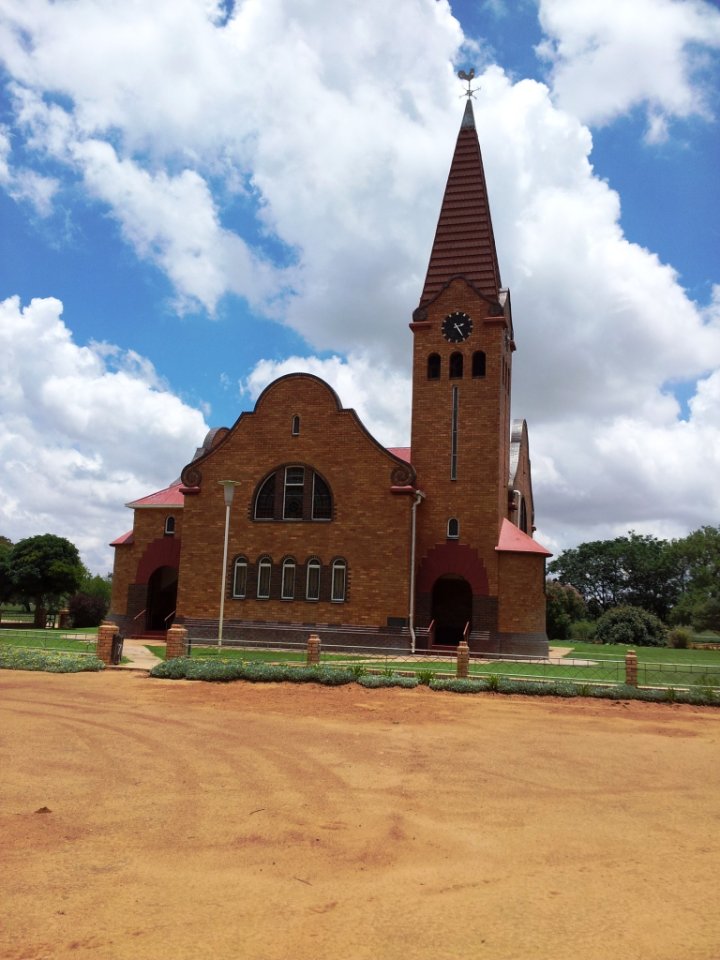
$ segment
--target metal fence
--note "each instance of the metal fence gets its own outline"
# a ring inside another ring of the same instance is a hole
[[[60,653],[90,654],[94,655],[97,639],[94,634],[62,632],[20,629],[22,630],[2,629],[0,633],[0,645],[11,647],[23,647],[29,649],[51,650]]]

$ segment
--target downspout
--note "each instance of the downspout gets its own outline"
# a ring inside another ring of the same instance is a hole
[[[425,499],[425,494],[419,490],[415,490],[411,511],[411,545],[410,568],[409,611],[408,621],[411,640],[411,653],[415,655],[416,649],[416,636],[414,624],[415,592],[415,568],[416,546],[416,514],[417,508],[422,500]]]

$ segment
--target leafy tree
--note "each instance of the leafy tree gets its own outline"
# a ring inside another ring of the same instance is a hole
[[[564,640],[570,636],[570,629],[573,622],[581,619],[585,616],[586,606],[581,594],[575,587],[550,580],[546,584],[546,629],[548,637],[552,640]]]
[[[607,644],[627,644],[637,646],[665,646],[667,638],[667,629],[657,616],[641,608],[626,605],[613,608],[602,615],[597,622],[596,642]]]
[[[702,603],[698,604],[694,609],[692,619],[692,626],[698,632],[703,632],[708,630],[720,632],[720,598],[711,597]]]
[[[10,575],[10,556],[12,548],[12,544],[10,540],[4,536],[0,536],[0,603],[4,603],[11,600],[13,596],[14,588]]]
[[[108,610],[109,605],[104,598],[87,594],[83,592],[77,592],[69,599],[68,608],[73,626],[77,628],[99,626]]]
[[[712,610],[711,601],[720,601],[720,527],[703,526],[686,537],[673,542],[672,547],[673,556],[681,572],[681,592],[678,602],[671,613],[673,622],[685,624],[694,623],[697,618],[704,621],[707,615],[703,613],[703,608],[710,603],[708,609]],[[711,627],[704,627],[701,629],[714,629]]]
[[[46,534],[20,540],[12,549],[9,560],[10,576],[16,592],[20,597],[32,600],[35,605],[35,626],[44,626],[43,612],[46,607],[59,603],[64,596],[74,593],[82,579],[84,569],[76,547],[69,540],[50,534]]]

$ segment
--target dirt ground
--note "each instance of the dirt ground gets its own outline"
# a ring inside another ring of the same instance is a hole
[[[175,960],[443,960],[447,958],[580,960],[716,960],[720,955],[720,710],[651,705],[390,690],[159,681],[126,670],[66,676],[1,671],[0,676],[0,957],[21,960],[45,958],[171,958]]]

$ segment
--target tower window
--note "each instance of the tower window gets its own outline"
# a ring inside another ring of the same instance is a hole
[[[458,386],[453,386],[452,391],[451,430],[451,449],[450,472],[450,480],[457,480],[458,433],[459,392]]]
[[[472,378],[480,378],[485,377],[486,371],[486,354],[482,351],[474,351],[472,358]]]
[[[441,372],[441,359],[438,353],[432,353],[427,360],[427,378],[430,380],[436,380],[440,378]]]
[[[300,419],[299,415],[295,415],[292,417],[291,428],[291,433],[294,437],[300,434]]]
[[[343,560],[334,560],[332,567],[332,579],[331,600],[334,602],[343,602],[346,597],[346,562]]]
[[[455,539],[459,538],[459,520],[456,518],[449,518],[447,525],[447,535],[448,539]]]
[[[248,566],[246,558],[242,557],[238,557],[235,561],[233,569],[233,584],[232,595],[236,598],[243,598],[246,596],[247,584],[247,574]]]
[[[176,525],[175,516],[168,516],[165,520],[164,532],[166,536],[173,536],[175,533]]]
[[[455,352],[450,356],[449,365],[449,377],[453,379],[463,378],[463,355],[459,352]]]

